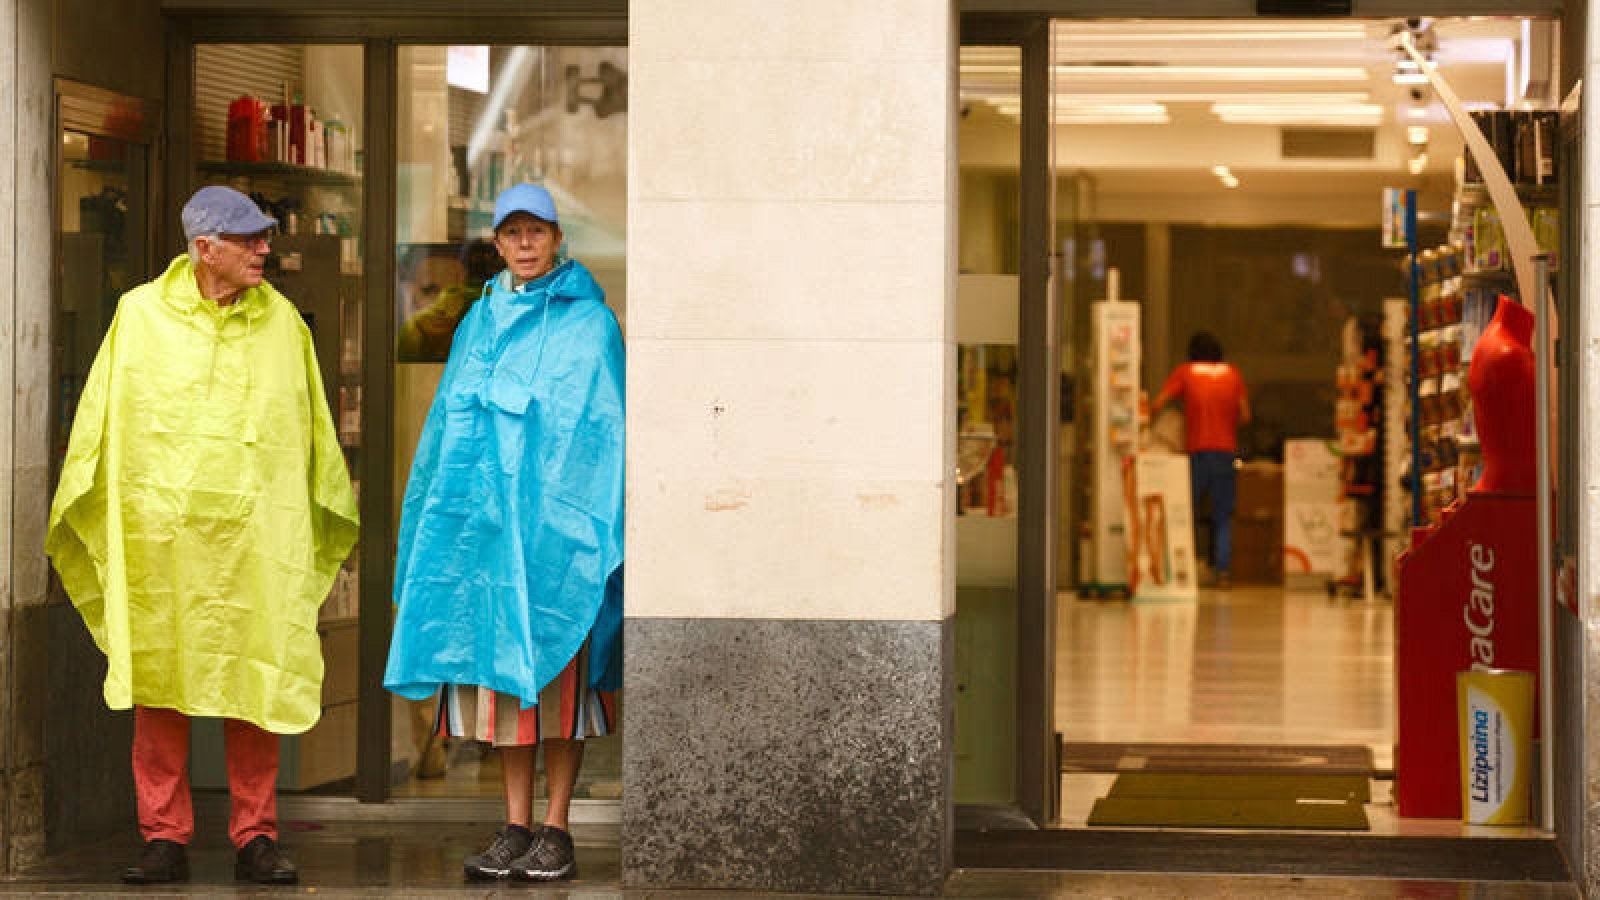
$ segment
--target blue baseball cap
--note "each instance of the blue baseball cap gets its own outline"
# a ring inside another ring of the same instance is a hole
[[[493,227],[497,231],[507,218],[518,212],[526,213],[554,225],[560,226],[554,202],[548,190],[541,186],[525,183],[519,183],[508,188],[500,193],[496,200]]]
[[[216,234],[253,235],[274,227],[279,223],[276,219],[267,215],[248,197],[236,190],[223,186],[214,185],[200,188],[184,206],[181,217],[186,239],[191,240],[198,236]]]

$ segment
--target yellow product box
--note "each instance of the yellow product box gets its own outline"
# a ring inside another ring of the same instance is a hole
[[[1530,786],[1532,767],[1532,736],[1535,677],[1531,672],[1495,669],[1483,669],[1457,672],[1463,821],[1469,824],[1500,825],[1527,824],[1530,820]]]

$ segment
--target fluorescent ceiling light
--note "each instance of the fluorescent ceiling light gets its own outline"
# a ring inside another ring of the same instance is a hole
[[[1429,131],[1426,126],[1412,125],[1406,129],[1408,143],[1414,145],[1424,145],[1428,143],[1429,137]]]
[[[1502,64],[1514,59],[1515,49],[1513,40],[1508,37],[1478,37],[1476,38],[1447,38],[1440,40],[1435,59],[1448,64]]]
[[[1169,21],[1129,23],[1058,21],[1055,26],[1057,36],[1070,40],[1140,39],[1145,35],[1158,35],[1163,39],[1262,39],[1286,35],[1303,36],[1308,40],[1333,39],[1360,39],[1368,36],[1367,26],[1356,23],[1276,22],[1202,21]]]
[[[1369,102],[1370,94],[1360,91],[1328,92],[1185,91],[1181,85],[1174,85],[1171,90],[1159,90],[1110,93],[1058,90],[1058,96],[1065,95],[1071,98],[1068,102],[1117,103],[1198,103],[1295,104],[1300,105],[1323,104],[1356,104]]]
[[[1178,85],[1172,90],[1103,93],[1072,90],[1058,90],[1056,96],[1057,106],[1079,104],[1107,105],[1188,103],[1193,104],[1232,103],[1248,104],[1339,105],[1363,104],[1370,101],[1371,95],[1362,91],[1342,92],[1286,92],[1212,91],[1186,92]],[[1019,89],[1015,83],[991,86],[962,83],[961,98],[964,102],[983,101],[998,104],[1020,105]]]
[[[1069,46],[1087,44],[1151,44],[1213,42],[1224,43],[1282,41],[1298,42],[1327,41],[1362,41],[1367,37],[1363,28],[1346,31],[1326,31],[1301,29],[1291,30],[1242,30],[1235,26],[1225,31],[1198,31],[1194,32],[1126,30],[1110,32],[1091,32],[1069,31],[1059,35]]]
[[[1429,83],[1428,76],[1424,73],[1419,71],[1415,72],[1400,72],[1396,71],[1392,76],[1393,83],[1399,85],[1420,85]]]
[[[1092,124],[1161,125],[1170,124],[1171,118],[1165,111],[1155,114],[1135,114],[1101,113],[1077,110],[1057,111],[1053,120],[1058,124]]]
[[[1166,107],[1158,103],[1107,103],[1068,101],[1059,102],[1054,111],[1054,121],[1059,124],[1167,124],[1171,121]],[[989,101],[1000,113],[1016,118],[1021,114],[1020,101],[1015,98]]]
[[[1232,124],[1314,124],[1360,126],[1376,126],[1382,122],[1384,107],[1373,104],[1328,104],[1306,105],[1268,104],[1218,104],[1212,105],[1212,112],[1224,122]]]
[[[1408,160],[1408,171],[1413,175],[1420,175],[1425,171],[1428,161],[1428,155],[1425,153],[1419,153]]]
[[[1212,173],[1217,176],[1224,186],[1228,188],[1235,188],[1239,186],[1239,179],[1231,171],[1230,166],[1219,164],[1212,167]]]
[[[1160,80],[1242,82],[1312,82],[1316,81],[1347,82],[1363,82],[1369,79],[1368,69],[1358,66],[1263,66],[1163,65],[1056,65],[1055,70],[1058,79],[1093,81]]]

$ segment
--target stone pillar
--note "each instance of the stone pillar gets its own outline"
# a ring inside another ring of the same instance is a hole
[[[13,732],[11,670],[14,644],[11,639],[13,529],[10,521],[13,504],[14,381],[16,366],[0,364],[0,448],[0,522],[5,526],[0,528],[0,736]],[[16,146],[14,141],[16,118],[16,86],[13,77],[0,77],[0,359],[13,360],[16,353],[14,263],[15,215]],[[6,742],[0,738],[0,876],[9,873],[11,772],[10,755]],[[17,0],[0,0],[0,76],[16,71]]]
[[[45,686],[32,681],[48,656],[44,613],[48,580],[43,538],[48,510],[49,371],[49,330],[51,287],[51,162],[54,155],[51,75],[52,17],[50,0],[6,0],[0,3],[0,64],[6,74],[0,96],[0,206],[0,274],[0,344],[14,363],[0,378],[0,419],[10,426],[0,442],[0,497],[3,501],[5,558],[0,564],[5,589],[0,596],[0,668],[0,780],[3,793],[5,862],[0,869],[11,870],[39,858],[44,847],[43,695],[33,693]]]
[[[956,20],[949,0],[775,4],[761,0],[653,0],[630,8],[629,419],[623,878],[628,886],[803,891],[937,892],[951,863],[951,616],[953,612],[954,345]]]

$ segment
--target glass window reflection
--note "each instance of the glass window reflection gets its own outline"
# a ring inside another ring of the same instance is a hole
[[[627,115],[626,50],[619,47],[466,46],[402,46],[399,55],[395,302],[396,329],[394,501],[397,525],[413,456],[461,320],[482,297],[485,284],[506,267],[491,241],[495,197],[515,183],[534,183],[549,190],[560,213],[564,255],[578,259],[595,276],[624,329]],[[499,757],[475,742],[438,737],[435,701],[397,701],[391,743],[396,769],[395,796],[499,797]],[[589,738],[575,796],[578,802],[613,799],[621,795],[620,736]]]

